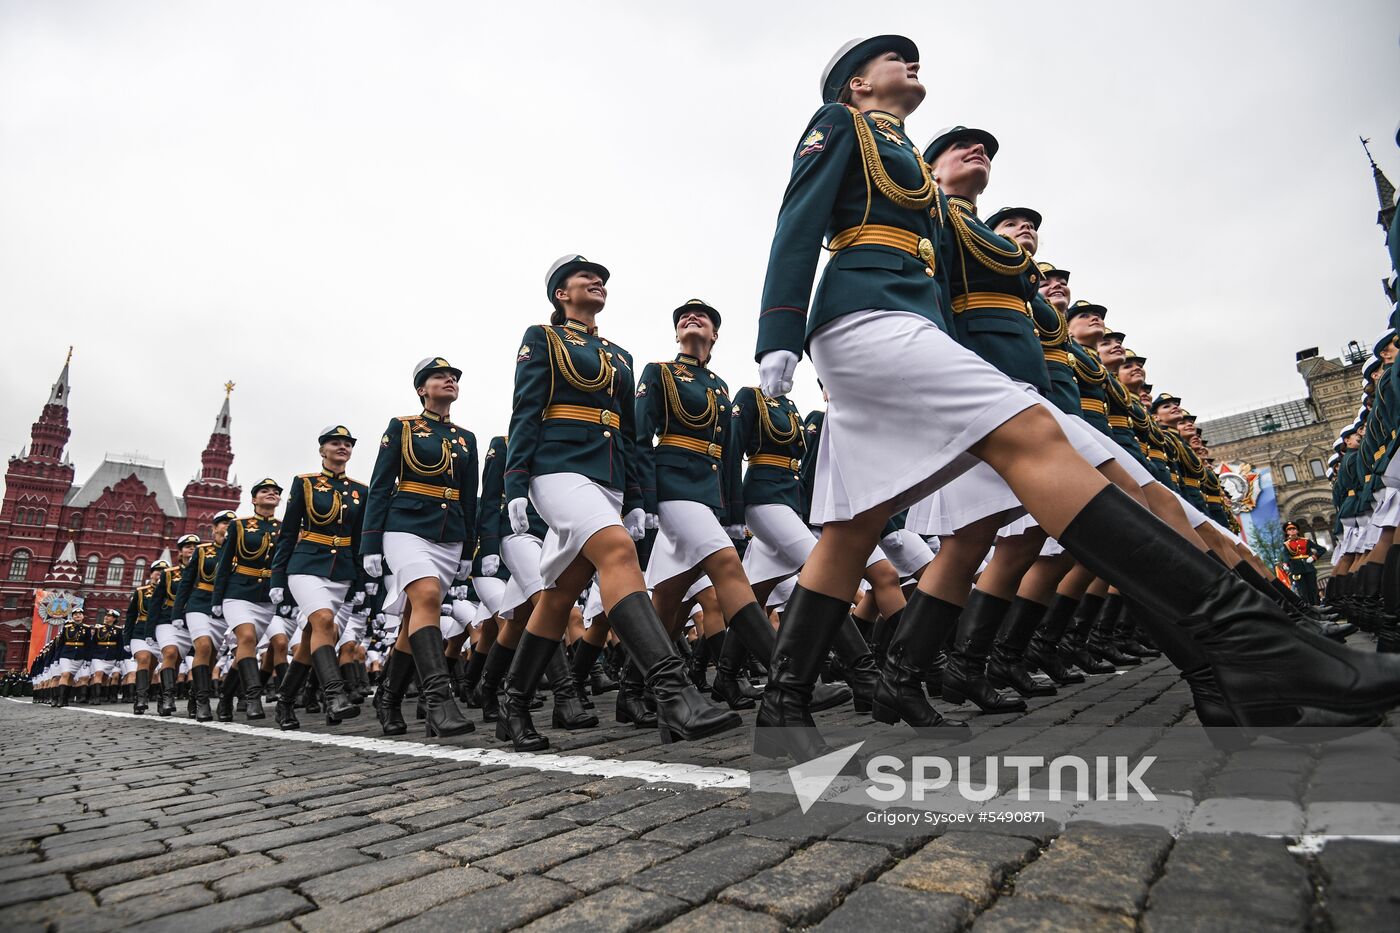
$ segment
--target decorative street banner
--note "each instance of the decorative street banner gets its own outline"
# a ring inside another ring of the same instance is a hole
[[[36,590],[27,663],[26,668],[31,665],[35,657],[48,641],[51,633],[62,628],[75,609],[82,608],[83,600],[69,592],[60,590],[52,591]]]
[[[1222,463],[1217,470],[1222,487],[1230,496],[1241,525],[1241,539],[1264,559],[1275,565],[1283,560],[1282,531],[1279,509],[1271,468],[1266,466],[1256,468],[1251,462]]]

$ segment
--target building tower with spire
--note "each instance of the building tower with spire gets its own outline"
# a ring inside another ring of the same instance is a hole
[[[1397,190],[1376,163],[1369,150],[1369,140],[1361,137],[1361,142],[1371,167],[1379,205],[1377,222],[1385,233],[1388,240],[1397,210],[1396,199]],[[1395,278],[1391,276],[1383,279],[1383,286],[1390,304],[1394,305],[1397,300],[1397,284]]]
[[[233,457],[230,434],[229,383],[215,426],[202,455],[200,473],[186,486],[183,497],[174,494],[162,462],[134,456],[107,455],[84,484],[74,484],[75,470],[66,452],[72,348],[31,432],[30,444],[9,460],[0,510],[0,670],[25,664],[36,590],[60,581],[94,613],[109,608],[124,611],[133,587],[144,581],[149,565],[183,533],[209,534],[209,518],[217,511],[237,507],[240,489],[228,479]]]

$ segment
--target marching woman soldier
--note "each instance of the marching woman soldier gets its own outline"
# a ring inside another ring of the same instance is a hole
[[[76,675],[84,662],[90,640],[88,627],[85,623],[84,609],[74,608],[54,641],[56,648],[54,656],[58,663],[59,675],[54,706],[61,708],[68,706],[73,690],[73,683]]]
[[[212,541],[198,544],[182,572],[172,615],[182,619],[192,641],[193,663],[191,670],[192,692],[195,703],[195,719],[206,723],[214,718],[210,703],[212,688],[212,666],[218,646],[222,645],[227,631],[227,620],[212,616],[212,602],[220,549],[226,540],[229,526],[238,517],[232,510],[224,510],[211,517]]]
[[[773,655],[774,631],[746,576],[733,540],[743,538],[743,518],[739,499],[742,439],[724,435],[731,420],[731,401],[726,383],[707,367],[722,323],[720,313],[701,299],[691,299],[671,312],[679,352],[674,361],[649,363],[636,387],[636,415],[640,477],[646,513],[659,516],[658,535],[645,572],[659,619],[673,620],[689,590],[703,574],[714,587],[729,636],[765,663]],[[714,691],[733,709],[752,708],[755,702],[741,695],[731,652],[729,665],[721,655]]]
[[[630,353],[598,335],[595,316],[606,306],[608,269],[574,254],[557,259],[546,275],[546,295],[554,309],[549,324],[528,327],[518,354],[505,486],[508,520],[515,534],[529,530],[528,505],[533,504],[549,528],[541,557],[542,591],[506,676],[498,733],[523,751],[548,747],[531,722],[529,704],[538,682],[565,631],[574,603],[596,573],[608,622],[641,672],[655,699],[662,740],[697,738],[740,725],[738,714],[711,705],[688,680],[684,664],[646,592],[635,543],[644,537],[646,524],[634,428],[635,384]]]
[[[153,585],[159,573],[170,565],[165,560],[157,560],[150,565],[147,581],[135,589],[128,605],[125,623],[125,632],[135,666],[133,712],[141,715],[147,708],[147,699],[155,663],[155,654],[152,650],[150,642],[154,640],[154,629],[149,625],[148,608],[153,592]]]
[[[246,705],[246,719],[252,721],[266,718],[261,700],[262,686],[256,649],[275,614],[275,607],[269,596],[273,547],[282,524],[273,516],[284,490],[273,478],[264,478],[252,487],[251,494],[255,514],[232,522],[218,556],[210,614],[224,621],[236,638],[235,665]]]
[[[768,727],[813,726],[806,705],[821,662],[849,607],[862,567],[889,517],[982,460],[1002,477],[1038,524],[1081,562],[1198,642],[1240,724],[1248,726],[1260,706],[1277,708],[1281,701],[1360,711],[1387,709],[1400,701],[1400,660],[1359,654],[1295,628],[1252,589],[1139,505],[1078,455],[1043,402],[948,336],[935,272],[937,188],[917,149],[903,133],[903,121],[923,100],[916,47],[907,38],[887,36],[852,43],[835,57],[821,80],[824,104],[803,134],[780,212],[768,265],[756,353],[765,394],[785,394],[803,349],[809,351],[831,400],[817,463],[812,514],[824,531],[793,592],[758,719],[765,750],[806,758],[826,747],[807,732],[796,742]],[[812,286],[822,241],[828,234],[833,252],[813,301]],[[912,629],[928,625],[928,614],[909,606],[902,623]],[[1252,658],[1268,654],[1266,669]],[[890,392],[893,373],[901,391]]]
[[[191,647],[190,637],[182,618],[174,615],[183,569],[201,543],[198,535],[188,534],[178,539],[174,565],[159,571],[155,577],[148,606],[148,626],[152,628],[161,653],[160,686],[158,713],[162,716],[172,715],[176,707],[176,682],[184,656],[190,653]]]
[[[96,630],[96,637],[92,681],[97,690],[96,695],[103,700],[116,700],[116,685],[119,678],[113,678],[114,672],[118,671],[122,655],[120,614],[115,610],[109,609],[104,612],[102,621]]]
[[[360,709],[347,692],[336,650],[340,632],[336,623],[361,572],[358,553],[368,486],[346,476],[345,469],[357,441],[343,424],[324,427],[318,437],[321,471],[299,475],[294,479],[273,556],[270,599],[280,605],[289,591],[311,631],[303,634],[280,686],[275,716],[282,730],[299,728],[293,707],[313,665],[324,695],[323,704],[328,724],[358,716]]]
[[[455,578],[468,575],[475,534],[478,481],[478,455],[475,434],[450,422],[451,406],[458,397],[461,371],[440,357],[428,357],[414,366],[413,386],[423,408],[419,414],[392,419],[382,437],[370,484],[359,545],[370,587],[386,572],[392,575],[396,592],[386,609],[402,613],[396,644],[387,662],[383,683],[374,700],[384,734],[401,734],[406,731],[400,703],[416,670],[425,705],[427,736],[450,736],[473,731],[474,725],[463,716],[453,697],[440,624],[441,605]]]

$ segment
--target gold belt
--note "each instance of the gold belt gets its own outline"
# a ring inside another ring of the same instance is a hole
[[[332,547],[346,547],[352,544],[352,538],[316,533],[304,530],[299,533],[299,540]]]
[[[263,579],[271,577],[272,573],[271,569],[261,569],[242,566],[234,567],[234,572],[241,575]]]
[[[458,500],[462,496],[457,488],[435,486],[430,484],[408,481],[401,481],[398,485],[399,492],[408,492],[438,498],[450,500]]]
[[[1049,362],[1055,362],[1067,367],[1071,366],[1070,353],[1067,351],[1056,349],[1044,348],[1044,359]]]
[[[1204,495],[1204,500],[1209,504],[1223,504],[1223,498],[1219,496]]]
[[[971,310],[997,309],[1013,311],[1031,318],[1031,312],[1027,303],[1008,294],[992,292],[973,292],[953,297],[952,309],[955,314],[961,314]],[[1068,354],[1066,353],[1066,364],[1068,361]]]
[[[1081,409],[1085,411],[1091,411],[1100,414],[1106,414],[1106,403],[1101,400],[1085,397],[1081,397]]]
[[[555,404],[545,408],[543,414],[544,420],[554,420],[559,419],[583,421],[588,423],[601,424],[607,427],[617,427],[620,423],[618,414],[610,410],[600,409],[583,406],[564,404]]]
[[[1130,419],[1126,416],[1109,414],[1107,417],[1108,422],[1111,427],[1118,428],[1131,429],[1131,424]]]
[[[897,249],[925,263],[927,276],[933,277],[936,269],[936,254],[931,240],[916,233],[887,225],[867,224],[852,228],[840,232],[830,239],[828,246],[833,253],[850,247],[868,245],[879,245]]]
[[[207,592],[213,592],[215,586],[211,583],[200,582],[195,584],[197,590]]]
[[[1152,459],[1164,461],[1168,460],[1166,453],[1162,450],[1155,448],[1149,448],[1147,455]]]
[[[677,447],[718,459],[722,457],[722,449],[721,445],[683,436],[667,434],[660,437],[659,446],[670,446]]]
[[[789,469],[795,472],[799,472],[802,462],[798,459],[787,458],[771,454],[758,454],[749,458],[749,464],[754,465],[761,465]]]
[[[1183,480],[1186,485],[1191,488],[1201,488],[1201,480],[1189,477],[1185,477]]]

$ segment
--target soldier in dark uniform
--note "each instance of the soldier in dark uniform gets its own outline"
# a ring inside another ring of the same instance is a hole
[[[136,587],[129,602],[125,620],[124,636],[136,667],[134,681],[133,712],[139,715],[147,709],[148,696],[155,664],[156,654],[151,645],[154,640],[154,630],[149,621],[148,609],[153,593],[153,585],[159,573],[170,566],[163,560],[156,560],[149,566],[147,581]]]
[[[99,701],[115,702],[119,677],[113,677],[122,659],[122,628],[120,615],[116,610],[108,609],[103,613],[103,617],[95,632],[95,648],[92,679]]]
[[[573,253],[557,260],[546,274],[546,295],[554,309],[549,324],[528,327],[518,350],[505,493],[511,530],[521,534],[529,529],[528,505],[532,503],[549,527],[541,554],[542,591],[506,677],[497,735],[511,740],[518,750],[539,750],[549,744],[534,728],[528,708],[538,682],[566,628],[575,601],[597,573],[608,625],[619,637],[656,699],[658,722],[663,740],[697,738],[740,725],[738,715],[711,705],[687,679],[684,664],[646,592],[635,545],[646,531],[634,424],[635,380],[630,353],[597,334],[596,316],[606,305],[608,269]]]
[[[229,526],[238,517],[232,510],[222,510],[211,517],[212,541],[199,544],[183,569],[172,615],[183,620],[192,640],[193,663],[191,677],[196,721],[205,722],[215,718],[210,704],[212,689],[212,665],[217,649],[224,641],[227,627],[226,620],[212,616],[212,600],[220,550],[226,540]],[[230,704],[228,714],[231,721],[232,709]]]
[[[271,477],[259,481],[250,491],[255,514],[231,522],[227,537],[219,552],[211,604],[211,615],[224,620],[232,629],[236,638],[235,665],[246,705],[246,717],[250,722],[266,718],[261,698],[262,686],[256,647],[273,619],[275,607],[270,598],[273,550],[281,525],[274,515],[284,489]]]
[[[856,588],[862,558],[869,553],[890,517],[981,459],[993,465],[1038,523],[1082,563],[1166,620],[1168,627],[1199,641],[1232,707],[1246,723],[1263,701],[1276,708],[1281,695],[1326,705],[1374,709],[1400,703],[1400,664],[1346,655],[1333,643],[1296,634],[1286,616],[1094,470],[1073,449],[1043,403],[947,336],[942,292],[936,283],[937,189],[927,167],[900,127],[924,97],[914,44],[900,36],[855,42],[837,54],[822,80],[824,102],[799,143],[770,254],[757,345],[762,387],[769,396],[788,392],[800,352],[808,349],[831,398],[821,449],[813,514],[824,530],[789,604],[759,718],[760,727],[811,725],[805,709],[812,684]],[[791,743],[788,730],[763,729],[765,750],[806,759],[825,750],[821,742]],[[834,251],[813,302],[811,291],[823,238]],[[1263,650],[1279,660],[1266,675],[1237,658]],[[964,169],[987,161],[985,147],[974,141],[961,156]],[[890,393],[890,371],[897,370],[904,393]]]
[[[451,405],[458,399],[461,371],[441,357],[430,357],[413,366],[412,381],[422,408],[419,414],[392,419],[384,432],[370,484],[361,537],[362,562],[371,583],[387,572],[392,575],[395,591],[386,602],[386,609],[402,614],[396,645],[387,663],[383,684],[374,701],[384,734],[402,734],[406,729],[400,706],[415,669],[424,698],[427,736],[450,736],[472,731],[475,725],[464,717],[453,698],[440,622],[441,603],[455,580],[470,573],[478,500],[478,447],[474,433],[450,421]]]
[[[282,730],[299,728],[293,707],[314,663],[323,696],[322,701],[328,725],[359,716],[359,707],[348,694],[335,647],[341,634],[336,624],[363,572],[358,558],[368,486],[346,476],[345,469],[357,440],[343,424],[324,427],[318,436],[321,470],[294,478],[273,556],[270,598],[279,605],[289,592],[311,629],[301,638],[280,686],[275,716]]]
[[[1319,603],[1317,576],[1314,564],[1317,558],[1325,556],[1329,552],[1314,541],[1301,535],[1298,525],[1290,520],[1284,527],[1288,569],[1296,590],[1303,600],[1312,606]]]
[[[147,605],[148,623],[152,628],[161,652],[160,683],[160,694],[157,707],[160,716],[168,716],[174,713],[176,706],[176,683],[183,657],[191,650],[190,638],[181,618],[177,621],[173,613],[184,568],[201,542],[197,535],[184,535],[177,542],[177,551],[173,565],[158,571],[152,584],[152,593]]]
[[[56,636],[54,657],[59,663],[59,674],[56,686],[54,706],[62,708],[68,706],[73,693],[74,679],[86,658],[87,650],[91,641],[83,609],[74,607]]]

